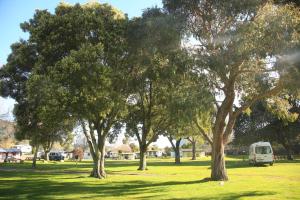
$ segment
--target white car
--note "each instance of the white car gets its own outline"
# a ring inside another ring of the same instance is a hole
[[[269,164],[272,166],[274,162],[274,157],[272,148],[270,143],[268,142],[258,142],[251,145],[250,144],[249,153],[249,164],[257,165],[258,164]]]

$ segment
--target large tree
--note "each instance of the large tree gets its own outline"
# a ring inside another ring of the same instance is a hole
[[[127,54],[124,50],[124,32],[127,20],[124,14],[107,4],[92,3],[71,5],[60,3],[53,14],[45,10],[37,10],[33,18],[21,25],[22,29],[29,34],[29,40],[21,41],[12,46],[13,52],[8,59],[8,63],[1,71],[1,94],[17,99],[16,114],[17,123],[25,126],[26,130],[39,133],[41,128],[53,128],[52,124],[41,123],[40,118],[50,119],[57,114],[63,113],[62,118],[67,120],[71,118],[90,125],[91,136],[96,131],[97,140],[87,136],[88,141],[98,141],[90,150],[95,153],[93,176],[100,178],[105,177],[104,164],[104,147],[105,139],[117,116],[122,109],[121,97],[123,89],[123,78],[122,63]],[[34,87],[47,94],[47,98],[34,93]],[[33,91],[28,95],[28,88]],[[51,110],[51,105],[58,109]],[[26,86],[29,78],[30,85]]]
[[[62,20],[66,20],[70,23],[77,23],[76,20],[80,20],[86,25],[76,33],[83,36],[80,41],[81,43],[78,47],[70,52],[53,66],[47,77],[54,84],[51,90],[56,94],[53,98],[56,98],[69,114],[76,118],[80,122],[83,132],[87,139],[94,164],[91,176],[104,179],[106,175],[104,163],[105,151],[105,142],[110,133],[115,134],[120,128],[120,123],[118,123],[121,118],[125,108],[126,97],[125,94],[126,84],[124,81],[124,74],[126,74],[126,69],[124,66],[124,60],[126,56],[124,35],[126,26],[126,17],[120,12],[105,4],[103,5],[96,3],[88,6],[78,6],[67,8],[68,12],[61,16],[56,16]],[[72,18],[74,14],[78,15],[77,19]]]
[[[277,59],[284,58],[289,49],[293,49],[299,40],[299,9],[289,5],[283,6],[274,5],[270,2],[259,0],[250,1],[244,0],[217,1],[203,0],[192,1],[174,0],[164,0],[163,2],[166,9],[181,16],[186,20],[187,28],[192,35],[198,42],[198,48],[193,49],[197,57],[197,63],[195,69],[196,73],[206,74],[210,81],[210,86],[215,95],[215,100],[217,109],[214,124],[212,130],[213,135],[211,171],[211,176],[212,180],[228,180],[225,164],[224,153],[224,148],[232,134],[233,127],[238,116],[256,101],[279,93],[286,85],[291,78],[290,73],[292,71],[296,74],[297,70],[282,59],[276,65],[272,63]]]
[[[129,79],[130,94],[128,100],[128,115],[126,120],[127,134],[136,137],[139,143],[140,153],[140,157],[139,170],[144,170],[147,168],[146,163],[146,154],[148,146],[157,139],[160,132],[161,127],[165,125],[166,121],[166,104],[168,100],[168,90],[171,86],[176,87],[173,80],[176,76],[185,66],[181,63],[187,55],[180,52],[181,34],[179,24],[174,16],[169,15],[158,8],[144,10],[142,17],[132,19],[129,25],[128,33],[129,55],[129,66],[130,70]]]
[[[267,101],[260,101],[251,106],[251,113],[245,113],[239,116],[236,123],[235,128],[235,135],[234,144],[239,145],[249,145],[254,142],[261,140],[265,140],[277,143],[282,145],[286,151],[287,157],[288,159],[292,159],[292,157],[295,147],[299,146],[300,126],[299,113],[300,115],[299,103],[299,99],[293,95],[284,93],[280,95]]]

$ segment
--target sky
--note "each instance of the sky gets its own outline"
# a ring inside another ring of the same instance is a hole
[[[0,67],[6,63],[7,56],[11,53],[10,45],[22,39],[28,39],[28,34],[23,32],[20,28],[20,23],[27,21],[32,18],[36,9],[46,9],[53,13],[56,6],[63,0],[0,0],[0,25],[1,29],[0,36]],[[140,16],[145,8],[153,7],[156,6],[161,7],[162,5],[161,0],[100,0],[99,3],[108,3],[122,11],[128,14],[129,18]],[[4,113],[6,119],[12,120],[13,118],[12,112],[15,102],[13,99],[0,97],[0,118]],[[83,4],[89,2],[86,0],[64,0],[63,2],[71,3],[72,4],[79,3]],[[157,145],[161,147],[168,145],[168,142],[166,138],[160,138]]]
[[[20,23],[27,21],[32,18],[36,9],[46,9],[53,13],[56,6],[63,0],[0,0],[0,25],[1,29],[0,40],[0,67],[6,63],[7,56],[11,53],[10,45],[20,40],[21,38],[26,39],[28,38],[28,34],[23,32],[20,28]],[[99,3],[108,3],[128,14],[129,18],[130,17],[140,16],[145,8],[156,6],[161,7],[162,5],[161,0],[100,0]],[[5,99],[0,96],[0,115],[12,111],[15,102],[11,99]],[[86,0],[65,0],[63,1],[72,4],[79,3],[84,3],[89,2]],[[13,119],[11,115],[8,115],[9,119]]]

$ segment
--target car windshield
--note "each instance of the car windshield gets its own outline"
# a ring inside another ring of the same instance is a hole
[[[259,146],[255,148],[255,152],[258,154],[268,154],[272,153],[271,150],[270,146]]]

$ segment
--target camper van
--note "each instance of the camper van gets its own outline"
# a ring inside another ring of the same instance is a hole
[[[268,142],[258,142],[251,145],[250,144],[249,153],[249,164],[257,165],[258,164],[269,164],[272,166],[274,162],[274,160],[273,151],[270,143]]]

